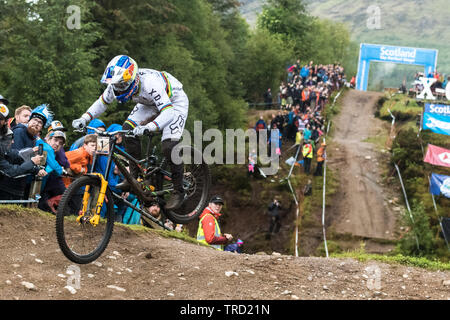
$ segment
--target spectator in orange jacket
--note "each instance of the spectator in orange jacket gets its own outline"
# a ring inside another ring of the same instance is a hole
[[[197,240],[203,243],[208,244],[217,249],[223,251],[224,249],[224,245],[228,244],[232,241],[233,237],[231,234],[222,234],[219,226],[218,219],[221,215],[220,211],[222,208],[224,203],[223,199],[219,196],[214,196],[210,201],[208,207],[204,209],[203,213],[199,216],[199,220],[200,218],[197,234]]]
[[[316,170],[314,174],[316,176],[322,176],[322,170],[323,164],[326,158],[326,144],[327,143],[323,142],[317,152],[317,165]]]
[[[70,163],[70,169],[74,175],[83,174],[88,173],[88,165],[92,164],[93,156],[96,149],[97,143],[97,136],[94,134],[90,134],[85,137],[83,147],[75,150],[66,152],[66,156]],[[65,179],[65,184],[67,188],[70,183],[70,179]]]

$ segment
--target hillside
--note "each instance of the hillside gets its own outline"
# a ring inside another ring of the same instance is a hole
[[[127,300],[131,299],[168,300],[268,300],[352,299],[450,299],[450,271],[434,270],[374,261],[359,262],[350,258],[323,258],[305,257],[299,258],[277,254],[252,255],[223,252],[170,237],[166,234],[142,229],[135,230],[117,224],[112,239],[104,254],[92,264],[76,266],[64,257],[57,245],[55,233],[55,218],[49,214],[44,214],[36,210],[14,208],[10,206],[0,208],[0,266],[2,270],[0,277],[0,299],[5,300],[90,300]],[[174,307],[165,311],[169,318],[175,318],[179,311]],[[74,288],[76,275],[80,276],[79,288]]]
[[[111,241],[103,255],[93,263],[85,265],[74,265],[61,253],[56,240],[54,215],[34,209],[27,209],[15,206],[0,206],[0,269],[0,299],[7,300],[88,300],[144,300],[361,300],[450,299],[450,264],[418,258],[386,254],[392,247],[391,236],[397,236],[396,223],[381,219],[386,211],[382,204],[390,195],[384,194],[382,184],[375,188],[371,185],[379,173],[379,165],[367,164],[367,153],[374,161],[377,156],[373,146],[364,147],[365,141],[380,133],[373,130],[378,122],[371,114],[379,94],[351,90],[343,95],[342,115],[335,119],[333,139],[327,139],[331,169],[336,172],[336,166],[343,167],[340,176],[346,175],[333,199],[327,199],[327,229],[331,258],[313,257],[323,245],[319,209],[309,213],[302,211],[299,235],[301,258],[292,254],[292,241],[295,218],[284,188],[277,188],[275,183],[262,180],[244,183],[245,177],[238,179],[238,168],[231,172],[227,167],[215,172],[216,186],[213,191],[223,194],[227,201],[227,211],[224,217],[223,230],[245,239],[244,254],[217,251],[199,244],[184,234],[116,224]],[[281,231],[270,240],[264,239],[266,220],[263,211],[275,190],[287,208]],[[364,107],[361,119],[366,125],[344,127]],[[320,190],[302,202],[320,201]],[[294,174],[300,180],[306,180],[300,169],[296,167]],[[351,141],[354,147],[346,150],[342,139]],[[331,247],[332,242],[341,247],[340,253]],[[385,252],[381,255],[366,254],[366,252]],[[352,159],[348,159],[341,153],[345,150]],[[73,278],[79,274],[79,287]],[[348,169],[342,166],[342,162],[349,162]],[[236,184],[231,188],[224,180]],[[358,214],[364,210],[371,214]],[[374,205],[376,198],[381,206]],[[173,308],[169,312],[179,312]],[[335,132],[341,128],[343,133]]]
[[[402,0],[395,1],[391,0],[378,1],[364,0],[353,1],[351,6],[346,0],[307,0],[309,11],[311,15],[321,18],[329,19],[345,23],[350,28],[352,39],[359,44],[360,42],[439,49],[438,71],[450,74],[450,35],[446,30],[450,28],[450,23],[447,16],[449,10],[442,10],[448,7],[448,2],[442,0],[430,1],[416,0],[412,1]],[[372,69],[372,78],[389,78],[393,72],[399,73],[403,70],[412,74],[408,79],[408,83],[418,68],[412,67],[395,67],[385,64],[379,66],[375,65]],[[240,0],[242,4],[240,11],[251,25],[255,24],[257,14],[262,11],[263,0]],[[370,16],[367,11],[370,6],[377,6],[380,10],[380,29],[374,29],[368,28],[367,22]],[[403,76],[390,83],[385,83],[386,86],[401,83]]]

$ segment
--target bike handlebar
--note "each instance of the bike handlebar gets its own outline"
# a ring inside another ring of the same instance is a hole
[[[125,134],[126,137],[137,137],[135,136],[137,135],[133,134],[133,130],[118,130],[111,132],[104,131],[100,130],[99,129],[94,127],[87,126],[81,129],[75,129],[74,131],[80,132],[84,132],[88,129],[92,130],[93,131],[97,134],[101,136],[106,136],[110,137],[115,135],[118,134]],[[147,129],[144,130],[144,135],[150,136],[153,134]]]

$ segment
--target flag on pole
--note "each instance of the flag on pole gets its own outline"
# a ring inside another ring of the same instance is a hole
[[[429,164],[441,166],[450,167],[450,150],[436,146],[429,144],[428,143],[428,147],[424,160],[424,162],[431,163]]]
[[[448,198],[450,198],[450,176],[448,176],[432,173],[430,183],[430,193],[437,196],[441,194]]]

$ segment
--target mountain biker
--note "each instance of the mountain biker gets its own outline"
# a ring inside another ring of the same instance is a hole
[[[180,208],[184,198],[184,191],[182,185],[184,167],[182,163],[177,165],[171,160],[171,151],[178,143],[182,135],[188,114],[189,100],[183,89],[183,85],[177,79],[167,72],[150,69],[140,69],[133,59],[125,55],[120,55],[113,58],[109,63],[100,82],[108,85],[105,91],[80,118],[73,121],[72,125],[76,128],[84,128],[88,122],[97,117],[115,100],[122,104],[131,100],[136,103],[134,108],[123,125],[123,130],[133,130],[134,136],[141,136],[148,130],[149,132],[162,131],[162,150],[170,165],[174,190],[165,207],[170,210]],[[127,152],[136,159],[141,159],[141,145],[138,137],[129,138],[125,137],[124,142]],[[136,179],[140,170],[132,163],[129,170]],[[131,187],[126,179],[119,187],[124,191],[128,191]]]

